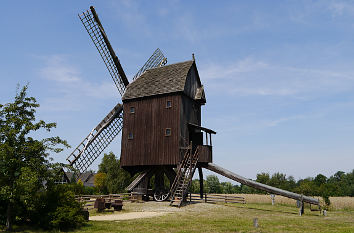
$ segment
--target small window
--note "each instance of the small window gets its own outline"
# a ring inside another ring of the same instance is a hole
[[[135,113],[135,107],[130,107],[130,113]]]
[[[131,131],[128,135],[128,139],[133,139],[133,133]]]
[[[166,104],[166,108],[171,108],[172,106],[172,101],[171,100],[167,100]]]
[[[165,131],[165,136],[171,136],[171,128],[166,128]]]

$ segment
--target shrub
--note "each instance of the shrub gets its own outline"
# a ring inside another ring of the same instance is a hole
[[[80,226],[84,221],[83,215],[81,213],[82,205],[78,202],[75,200],[75,196],[73,192],[71,191],[66,191],[60,194],[59,193],[58,203],[57,207],[53,213],[50,213],[51,218],[50,225],[53,229],[54,228],[62,230],[66,230]]]
[[[73,187],[64,183],[63,185],[54,185],[46,190],[37,194],[34,198],[34,206],[33,210],[28,210],[27,214],[27,218],[32,225],[38,226],[45,229],[51,229],[68,230],[79,226],[84,223],[84,218],[82,214],[82,204],[75,200],[75,195],[73,191]]]

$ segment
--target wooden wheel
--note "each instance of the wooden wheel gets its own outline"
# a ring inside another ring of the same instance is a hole
[[[169,191],[161,189],[156,189],[158,190],[155,190],[153,197],[155,201],[161,202],[167,200],[167,199],[169,195]]]

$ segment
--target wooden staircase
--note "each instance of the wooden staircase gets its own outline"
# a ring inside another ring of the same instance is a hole
[[[190,145],[187,150],[181,163],[178,167],[177,174],[173,184],[170,191],[171,196],[171,200],[170,205],[173,206],[180,207],[187,194],[189,186],[190,186],[196,167],[198,160],[198,147],[195,151],[193,155],[192,150],[192,145]]]

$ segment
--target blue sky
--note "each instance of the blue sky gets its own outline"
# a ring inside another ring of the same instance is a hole
[[[322,173],[327,176],[339,170],[347,172],[354,169],[354,1],[346,1],[153,1],[12,1],[2,2],[0,49],[0,104],[13,100],[17,83],[23,85],[29,82],[29,94],[36,97],[41,106],[37,114],[40,119],[57,122],[58,126],[52,135],[59,135],[75,147],[120,100],[120,96],[95,48],[76,14],[94,5],[111,42],[129,79],[133,76],[158,46],[163,51],[170,64],[190,59],[195,52],[198,70],[206,91],[207,103],[203,108],[202,121],[204,126],[216,130],[217,134],[213,137],[214,163],[252,179],[260,172],[283,172],[298,179]],[[120,134],[107,150],[120,155]],[[72,148],[52,157],[57,161],[64,162]],[[91,169],[97,169],[98,160]]]

